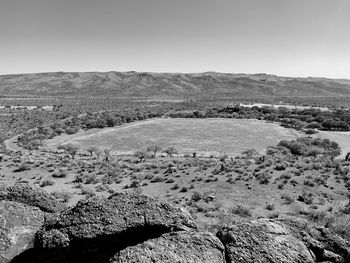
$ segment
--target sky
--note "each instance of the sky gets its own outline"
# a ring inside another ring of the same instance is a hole
[[[240,73],[266,73],[285,76],[312,76],[336,78],[350,78],[350,0],[97,0],[0,0],[0,74],[66,71],[136,71],[159,72],[201,72],[210,71]]]

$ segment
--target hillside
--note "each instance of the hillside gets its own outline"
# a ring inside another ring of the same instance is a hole
[[[109,72],[101,73],[97,72],[75,73],[70,73],[58,72],[56,73],[21,74],[11,75],[4,75],[0,76],[0,96],[106,96],[129,97],[164,96],[168,97],[215,96],[261,97],[262,96],[305,96],[309,97],[316,96],[330,96],[335,97],[346,96],[350,96],[350,80],[340,80],[320,78],[301,78],[281,77],[273,75],[261,74],[234,74],[218,73],[212,72],[191,74],[173,73],[148,73],[126,72]]]

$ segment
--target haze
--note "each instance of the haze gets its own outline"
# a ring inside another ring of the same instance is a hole
[[[113,71],[196,72],[210,71],[256,73],[262,72],[286,76],[315,76],[337,78],[350,78],[350,1],[346,0],[174,0],[98,0],[1,0],[0,5],[0,74],[59,71]]]

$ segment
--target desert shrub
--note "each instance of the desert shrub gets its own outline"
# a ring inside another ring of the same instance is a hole
[[[238,215],[242,217],[251,217],[252,215],[252,213],[250,209],[241,205],[238,205],[236,206],[230,210],[232,214]]]
[[[73,196],[74,195],[70,192],[66,191],[54,191],[56,192],[52,192],[52,193],[56,198],[65,203],[68,203],[69,201]]]
[[[21,172],[26,170],[30,170],[31,168],[29,164],[27,163],[21,163],[23,164],[19,164],[21,165],[12,171],[15,172]]]
[[[291,185],[295,186],[299,184],[295,179],[292,179],[289,181]]]
[[[131,182],[129,186],[131,188],[135,188],[140,187],[140,182],[137,180],[135,180]]]
[[[308,193],[304,191],[303,191],[301,195],[299,195],[297,200],[301,202],[303,202],[310,205],[311,204],[313,204],[314,199],[313,195],[314,196],[312,193]]]
[[[267,173],[260,173],[256,175],[256,179],[258,180],[260,184],[268,184],[270,180],[273,177],[269,174]]]
[[[84,183],[87,184],[95,184],[99,182],[99,181],[96,174],[86,174],[88,175],[84,175]]]
[[[192,200],[195,202],[197,202],[201,200],[202,198],[201,194],[197,192],[194,192],[191,197],[191,201]]]
[[[290,173],[286,172],[282,174],[279,176],[279,179],[283,180],[287,180],[287,182],[290,178],[291,180],[291,176],[292,177]]]
[[[45,180],[44,180],[40,183],[40,187],[52,186],[56,184],[55,183],[53,180],[47,179]]]
[[[284,170],[286,169],[287,165],[284,163],[279,163],[281,164],[277,164],[275,167],[275,170],[279,171]]]
[[[178,184],[174,184],[171,188],[171,190],[175,190],[179,189],[179,188]]]
[[[176,181],[174,179],[170,178],[166,180],[165,183],[173,183]]]
[[[323,221],[327,215],[327,211],[316,211],[316,209],[312,208],[313,209],[315,210],[309,210],[308,213],[308,219],[315,222]]]
[[[55,178],[63,178],[67,177],[67,174],[66,170],[62,169],[56,169],[51,176]]]
[[[306,186],[312,187],[316,185],[315,184],[314,181],[310,180],[311,179],[308,179],[304,180],[303,184]]]
[[[102,153],[102,150],[97,146],[92,146],[94,145],[90,146],[85,150],[92,156],[94,153],[97,157],[98,159]]]
[[[265,208],[270,211],[274,210],[275,208],[275,204],[273,203],[270,203],[266,204]]]
[[[149,181],[152,183],[163,182],[166,180],[164,178],[160,176],[157,176],[153,178]]]
[[[111,188],[107,187],[109,186],[105,184],[101,184],[95,187],[95,188],[97,192],[100,192],[107,191]]]
[[[92,189],[90,189],[86,187],[81,187],[81,193],[83,196],[84,194],[86,198],[92,197],[97,195],[96,194],[94,190]]]
[[[287,194],[283,194],[281,197],[282,200],[284,200],[284,204],[290,204],[294,202],[294,198]]]
[[[279,217],[279,213],[277,212],[275,212],[268,215],[269,220],[270,219],[278,218]]]
[[[184,193],[188,191],[188,188],[184,186],[184,188],[183,186],[180,190],[181,193]]]

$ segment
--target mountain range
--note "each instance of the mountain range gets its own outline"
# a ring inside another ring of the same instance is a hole
[[[4,75],[0,76],[0,96],[77,96],[81,97],[94,96],[135,97],[211,97],[215,96],[244,97],[275,96],[310,97],[317,96],[335,97],[350,96],[350,80],[342,79],[283,77],[266,74],[237,74],[210,72],[200,73],[147,73],[130,71],[132,72],[63,72]]]

